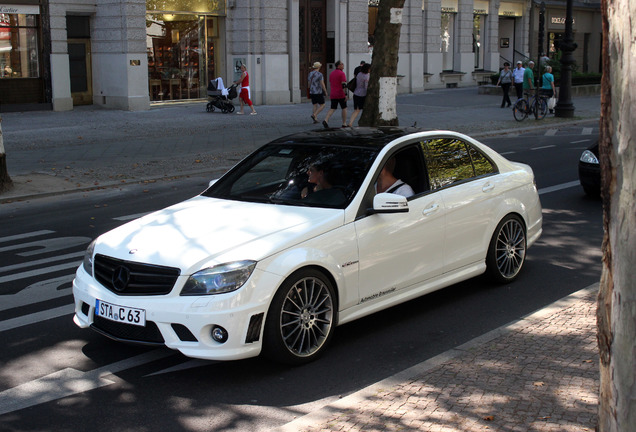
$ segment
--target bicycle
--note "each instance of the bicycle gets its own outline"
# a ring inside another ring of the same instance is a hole
[[[518,122],[525,120],[529,114],[533,114],[537,120],[544,119],[548,111],[547,101],[547,97],[540,95],[534,95],[528,99],[523,98],[518,100],[514,105],[513,109],[513,113],[515,120],[520,121]]]

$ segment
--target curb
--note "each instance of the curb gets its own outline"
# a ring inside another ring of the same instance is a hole
[[[504,335],[523,328],[575,303],[593,292],[598,291],[599,283],[595,283],[554,302],[545,307],[473,339],[465,343],[387,378],[346,396],[334,402],[296,419],[280,427],[272,429],[273,432],[296,432],[322,423],[335,413],[358,406],[366,400],[382,391],[393,388],[400,383],[412,380],[433,368],[448,362],[474,348],[485,344]]]

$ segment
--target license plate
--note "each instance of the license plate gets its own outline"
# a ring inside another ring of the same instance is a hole
[[[96,299],[95,315],[112,321],[141,326],[145,326],[145,310],[127,307],[109,303]]]

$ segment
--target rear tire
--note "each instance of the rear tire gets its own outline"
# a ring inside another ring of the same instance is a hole
[[[283,283],[273,298],[268,311],[265,327],[263,344],[263,354],[273,361],[294,365],[304,364],[313,361],[321,355],[331,339],[336,321],[335,297],[334,290],[330,281],[323,273],[313,269],[304,269],[294,273]]]
[[[229,113],[233,113],[235,110],[235,106],[233,105],[229,105],[228,107],[228,111]]]
[[[525,260],[527,245],[525,225],[520,217],[516,215],[508,215],[499,223],[494,233],[490,243],[486,260],[487,270],[491,277],[496,281],[502,283],[508,283],[513,281],[519,274],[524,264]]]
[[[535,106],[535,119],[540,120],[544,119],[547,114],[548,111],[547,104],[546,100],[542,98],[539,98],[536,103]]]

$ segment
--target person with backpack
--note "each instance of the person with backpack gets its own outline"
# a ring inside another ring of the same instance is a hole
[[[370,64],[365,63],[361,69],[355,77],[356,81],[356,85],[355,89],[353,93],[353,98],[354,110],[348,125],[349,127],[353,127],[354,122],[364,107],[370,75]]]

